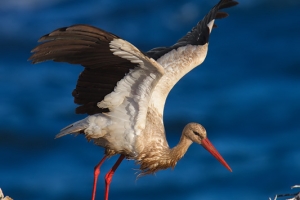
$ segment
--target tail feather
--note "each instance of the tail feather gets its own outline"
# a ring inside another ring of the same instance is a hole
[[[60,131],[55,137],[55,139],[70,134],[79,134],[79,133],[84,131],[87,127],[88,129],[89,124],[87,123],[85,119],[78,121],[70,125],[69,125],[62,129]]]
[[[111,122],[110,118],[102,114],[98,114],[94,115],[91,115],[66,127],[62,129],[61,130],[59,134],[57,134],[55,138],[59,138],[66,135],[71,134],[75,134],[84,133],[87,138],[98,138],[103,137],[106,133],[106,131],[104,130],[107,126],[111,124]]]

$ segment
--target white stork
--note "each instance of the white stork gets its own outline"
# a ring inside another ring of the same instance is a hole
[[[206,131],[200,124],[190,123],[183,129],[183,133],[177,146],[170,148],[166,139],[163,121],[164,106],[169,92],[180,79],[191,70],[203,62],[207,54],[209,36],[215,25],[215,19],[226,18],[228,14],[219,10],[237,5],[235,0],[221,0],[194,28],[172,46],[155,48],[147,52],[143,52],[128,42],[109,32],[87,25],[75,25],[58,29],[40,38],[39,42],[44,42],[32,50],[33,54],[29,59],[34,63],[50,60],[82,65],[84,69],[78,79],[76,87],[72,93],[75,103],[79,104],[75,112],[79,114],[88,114],[87,117],[62,129],[56,138],[69,134],[84,134],[88,140],[93,140],[95,144],[105,148],[105,156],[95,168],[92,199],[95,199],[97,179],[100,171],[100,167],[107,157],[120,154],[119,159],[105,177],[106,183],[105,199],[108,199],[109,184],[116,169],[124,158],[135,160],[140,166],[141,174],[151,174],[159,170],[175,166],[177,162],[185,153],[190,145],[195,142],[201,145],[207,150],[229,170],[231,169],[207,138]]]

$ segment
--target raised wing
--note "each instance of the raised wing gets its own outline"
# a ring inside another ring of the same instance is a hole
[[[163,115],[164,105],[167,97],[169,93],[175,84],[186,74],[193,69],[201,64],[205,59],[207,54],[208,48],[208,42],[209,36],[214,26],[215,19],[219,19],[228,16],[228,14],[218,10],[225,8],[234,6],[238,4],[238,3],[232,0],[221,0],[218,4],[214,6],[202,20],[189,32],[183,37],[176,42],[173,46],[169,47],[163,47],[155,48],[147,52],[148,56],[153,58],[165,68],[165,74],[159,82],[152,95],[152,99],[150,104],[154,106],[159,114]]]
[[[190,32],[189,32],[175,43],[173,46],[167,47],[160,47],[152,49],[146,53],[148,56],[153,58],[156,60],[174,49],[178,49],[179,47],[183,47],[189,45],[187,44],[194,45],[203,45],[207,43],[208,43],[210,33],[212,29],[213,28],[217,27],[214,23],[215,18],[216,19],[221,19],[226,17],[229,15],[225,12],[221,12],[220,10],[226,8],[234,6],[238,4],[239,3],[233,0],[221,0],[218,4],[214,6],[206,16],[200,21],[198,23],[195,27],[194,26]]]
[[[73,25],[75,26],[66,27],[58,29],[40,38],[39,42],[44,42],[32,50],[34,54],[28,59],[35,63],[51,60],[59,62],[67,62],[73,64],[79,64],[86,68],[84,70],[79,76],[76,87],[72,93],[75,103],[80,104],[80,106],[76,108],[76,113],[84,113],[91,114],[100,113],[109,110],[97,107],[97,103],[103,100],[106,95],[112,92],[118,81],[120,81],[129,71],[138,65],[113,54],[109,46],[111,41],[120,37],[100,29],[86,25]]]

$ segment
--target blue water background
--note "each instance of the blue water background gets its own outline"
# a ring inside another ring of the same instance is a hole
[[[180,160],[174,170],[160,171],[156,174],[136,179],[137,166],[131,161],[124,161],[117,171],[113,179],[110,192],[110,199],[171,199],[175,200],[188,199],[221,199],[266,200],[276,194],[292,192],[289,187],[300,182],[300,10],[300,0],[241,0],[239,6],[225,10],[230,14],[228,18],[216,21],[218,28],[213,30],[210,40],[208,55],[204,63],[183,78],[173,89],[167,99],[164,116],[167,136],[170,146],[176,145],[185,124],[192,121],[199,122],[206,127],[209,138],[233,169],[231,174],[201,147],[195,144],[191,146],[184,158]],[[68,136],[54,141],[54,136],[65,126],[85,116],[74,114],[75,105],[71,94],[82,67],[61,63],[48,62],[34,65],[27,61],[31,49],[37,45],[38,38],[57,28],[82,23],[93,25],[109,31],[129,41],[145,52],[154,47],[171,45],[193,27],[209,10],[218,0],[170,1],[166,0],[142,1],[44,0],[2,0],[0,5],[0,186],[5,194],[17,200],[90,199],[93,176],[93,168],[103,156],[103,149],[88,142],[81,136],[76,137]],[[97,199],[102,199],[104,184],[103,177],[118,157],[114,157],[104,163],[99,180]]]

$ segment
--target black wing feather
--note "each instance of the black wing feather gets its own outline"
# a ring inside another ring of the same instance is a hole
[[[81,113],[94,114],[108,111],[108,109],[97,108],[97,103],[103,100],[106,95],[112,92],[118,81],[122,79],[128,71],[136,66],[136,65],[127,60],[114,55],[110,50],[109,43],[114,39],[119,38],[118,36],[94,27],[86,25],[73,25],[75,26],[66,27],[58,29],[40,38],[39,42],[44,42],[32,50],[34,54],[28,59],[35,63],[51,60],[59,62],[67,62],[73,64],[79,64],[85,67],[84,71],[79,76],[76,87],[72,93],[74,98],[74,102],[80,105],[76,109],[76,113]]]
[[[158,59],[162,56],[171,51],[180,47],[185,46],[189,44],[194,45],[203,45],[207,43],[209,39],[210,32],[208,27],[207,24],[214,19],[219,19],[224,18],[228,16],[228,14],[224,12],[220,12],[219,10],[237,5],[239,3],[233,0],[221,0],[218,4],[214,6],[206,16],[200,21],[198,23],[194,28],[183,37],[177,41],[177,43],[170,47],[163,47],[155,48],[147,52],[147,55],[152,58],[157,60]],[[218,27],[215,24],[214,27]]]

